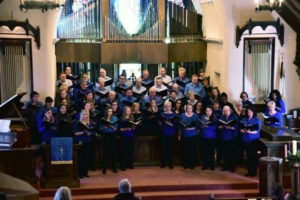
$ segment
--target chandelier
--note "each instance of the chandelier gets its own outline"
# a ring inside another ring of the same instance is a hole
[[[282,6],[282,4],[284,0],[268,0],[269,4],[270,5],[261,5],[261,0],[255,0],[256,6],[255,11],[257,12],[264,11],[268,11],[273,12],[271,11],[276,10],[277,12],[281,12]]]
[[[65,0],[20,0],[20,6],[19,6],[21,11],[23,12],[27,12],[29,8],[30,9],[40,9],[43,13],[47,11],[49,9],[54,10],[61,7],[62,6],[64,6]]]

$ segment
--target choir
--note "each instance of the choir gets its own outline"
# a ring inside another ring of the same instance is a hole
[[[229,101],[226,93],[220,93],[218,87],[209,86],[209,78],[204,76],[204,70],[199,71],[201,76],[193,75],[190,79],[185,76],[185,69],[180,67],[178,72],[179,76],[173,79],[167,75],[165,67],[160,69],[160,73],[153,82],[149,77],[149,70],[143,70],[143,76],[136,79],[135,85],[128,85],[124,75],[119,76],[118,83],[114,84],[112,79],[106,76],[106,72],[102,67],[99,72],[100,76],[95,86],[89,80],[87,74],[77,75],[72,74],[71,68],[67,67],[65,71],[60,73],[57,82],[57,94],[54,101],[50,96],[45,99],[45,106],[38,100],[39,96],[38,92],[32,92],[30,96],[31,100],[26,104],[26,114],[28,118],[28,123],[32,130],[33,143],[44,143],[49,144],[51,137],[74,137],[74,141],[81,144],[78,154],[78,178],[89,177],[87,168],[93,169],[95,156],[94,149],[97,135],[103,138],[102,174],[106,174],[107,159],[110,153],[113,173],[117,173],[116,160],[116,142],[118,135],[121,139],[120,170],[134,169],[133,162],[134,137],[146,134],[142,131],[148,130],[148,134],[160,136],[161,158],[161,168],[168,166],[173,170],[173,155],[175,138],[182,144],[182,163],[184,168],[195,169],[196,163],[197,151],[202,160],[202,170],[215,170],[215,152],[217,149],[216,158],[216,163],[222,166],[221,171],[229,170],[233,173],[236,164],[243,164],[244,150],[246,151],[248,172],[245,176],[255,176],[257,161],[256,156],[257,142],[260,137],[261,122],[257,117],[257,112],[249,100],[247,92],[241,92],[240,96],[241,100],[236,101],[235,108]],[[285,106],[278,90],[271,91],[264,116],[264,125],[277,127],[282,125],[282,115],[285,111]],[[44,162],[47,157],[43,156]]]

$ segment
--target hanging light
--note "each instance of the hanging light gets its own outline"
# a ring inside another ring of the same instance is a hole
[[[63,6],[64,6],[65,0],[20,0],[20,6],[19,6],[21,11],[23,12],[27,12],[29,8],[30,9],[39,9],[43,12],[45,12],[49,9],[54,10]]]
[[[282,6],[282,4],[284,0],[269,0],[269,5],[261,5],[261,0],[255,0],[256,6],[255,11],[257,12],[264,11],[268,11],[273,12],[271,11],[276,10],[277,12],[281,12]]]

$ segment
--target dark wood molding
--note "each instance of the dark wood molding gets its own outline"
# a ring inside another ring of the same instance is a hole
[[[280,42],[281,46],[283,46],[284,42],[284,28],[283,24],[280,23],[280,19],[278,17],[277,21],[252,21],[252,19],[250,18],[246,25],[245,25],[241,28],[238,26],[237,25],[236,32],[236,47],[238,48],[241,38],[243,34],[246,30],[249,30],[249,35],[252,35],[252,29],[257,26],[260,26],[264,31],[269,26],[273,26],[276,30],[278,38]]]
[[[0,27],[2,26],[6,26],[11,30],[12,30],[16,27],[21,27],[26,31],[25,35],[29,36],[29,35],[33,36],[35,41],[37,44],[38,49],[40,49],[41,44],[40,41],[40,30],[39,25],[36,29],[30,24],[28,19],[26,19],[25,22],[20,22],[13,20],[4,21],[0,21]]]
[[[297,33],[296,44],[296,52],[295,59],[293,63],[298,67],[296,71],[299,77],[300,75],[300,27],[299,25],[298,30],[296,33]]]

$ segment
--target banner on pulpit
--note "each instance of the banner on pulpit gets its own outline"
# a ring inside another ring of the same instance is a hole
[[[73,162],[72,156],[73,152],[73,139],[71,138],[66,137],[64,138],[51,138],[51,164],[72,164]]]

